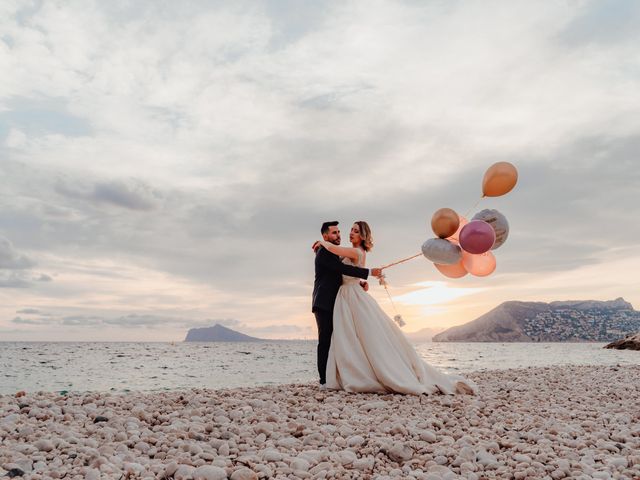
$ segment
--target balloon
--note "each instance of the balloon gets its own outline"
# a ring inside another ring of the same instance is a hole
[[[455,233],[459,226],[459,216],[455,211],[449,208],[441,208],[434,213],[431,220],[431,226],[436,236],[443,239],[449,237]]]
[[[434,238],[435,239],[430,239],[424,242],[422,246],[422,252],[424,256],[432,262],[445,265],[449,265],[457,263],[461,260],[461,248],[458,246],[444,239]]]
[[[481,220],[486,222],[494,229],[496,239],[490,250],[494,250],[503,245],[507,238],[509,233],[509,225],[505,216],[496,210],[486,209],[479,212],[473,216],[472,220]]]
[[[482,277],[490,275],[496,268],[496,259],[492,252],[489,251],[481,254],[473,254],[463,251],[462,254],[462,263],[465,269],[474,276]]]
[[[496,237],[493,229],[488,223],[481,220],[473,220],[463,227],[460,233],[460,245],[463,250],[469,253],[476,254],[480,254],[489,251],[493,245]]]
[[[482,184],[483,196],[495,197],[504,195],[513,189],[517,182],[518,176],[517,170],[514,165],[508,162],[497,162],[490,167],[485,173]]]
[[[441,273],[447,277],[452,278],[460,278],[464,276],[468,273],[463,264],[462,258],[458,263],[451,265],[433,264]],[[462,255],[464,256],[464,252]]]
[[[468,222],[468,221],[465,217],[461,216],[459,216],[459,226],[456,232],[448,238],[448,240],[458,242],[459,244],[459,235],[461,230]]]

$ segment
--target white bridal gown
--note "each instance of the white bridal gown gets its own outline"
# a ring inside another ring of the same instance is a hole
[[[334,307],[333,332],[329,354],[326,375],[327,389],[342,389],[349,392],[394,392],[419,395],[440,392],[448,394],[476,392],[476,386],[471,382],[457,375],[446,375],[422,360],[397,325],[380,307],[373,297],[362,289],[358,278],[343,276],[343,283],[338,293]],[[364,266],[362,253],[357,264],[346,258],[342,262],[353,265]]]

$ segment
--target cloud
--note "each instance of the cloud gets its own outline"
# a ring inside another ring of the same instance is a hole
[[[33,318],[24,318],[19,316],[12,319],[12,323],[18,324],[29,325],[49,325],[56,322],[54,319],[42,318],[35,319]]]
[[[17,148],[25,146],[27,139],[27,135],[22,131],[13,127],[9,132],[5,140],[6,146],[10,148]]]
[[[71,315],[62,318],[59,322],[61,325],[68,326],[79,326],[83,327],[100,325],[105,321],[102,317],[95,315]]]
[[[30,317],[19,316],[15,317],[10,321],[14,324],[41,326],[81,327],[89,329],[102,328],[124,328],[128,330],[143,329],[154,329],[171,328],[185,331],[190,328],[207,327],[219,324],[246,334],[257,336],[264,336],[268,338],[280,338],[279,336],[299,338],[308,336],[312,334],[311,328],[292,324],[270,324],[257,327],[235,319],[215,319],[197,320],[176,316],[171,316],[141,313],[131,313],[123,315],[104,315],[81,314],[61,316],[43,312],[38,309],[26,308],[16,312]]]
[[[31,273],[31,269],[37,264],[25,254],[19,252],[7,238],[0,235],[0,288],[27,288],[31,286],[33,281],[46,282],[53,281],[52,277],[45,274],[41,274],[34,278]]]
[[[158,194],[142,181],[135,179],[130,179],[126,180],[115,180],[107,182],[97,182],[91,187],[87,189],[87,185],[71,185],[67,182],[59,182],[56,187],[56,191],[61,194],[69,197],[92,201],[92,202],[109,204],[132,210],[148,211],[154,209],[158,200]]]
[[[109,325],[116,325],[126,327],[142,327],[140,326],[148,327],[157,326],[175,323],[182,324],[183,320],[174,318],[148,314],[130,314],[122,317],[102,319],[102,323]]]
[[[285,334],[287,337],[294,336],[300,337],[302,335],[309,335],[313,333],[312,329],[309,327],[302,327],[298,325],[278,324],[272,324],[259,327],[246,327],[243,331],[250,332],[251,335],[266,335],[273,339],[275,336]]]
[[[208,324],[210,326],[217,324],[219,324],[233,329],[234,328],[244,327],[244,324],[238,320],[234,319],[217,319],[215,320],[207,320],[202,323],[204,323]]]
[[[0,77],[0,170],[4,180],[0,216],[0,231],[20,248],[0,242],[0,287],[33,287],[16,293],[18,305],[52,305],[65,326],[108,325],[114,329],[184,328],[214,317],[238,319],[231,327],[266,328],[314,321],[308,312],[313,270],[310,248],[322,221],[337,218],[346,232],[351,221],[365,218],[373,228],[377,243],[369,262],[384,263],[415,253],[430,234],[427,223],[434,210],[447,205],[464,213],[477,201],[483,170],[495,161],[512,161],[520,170],[520,184],[508,197],[483,200],[479,208],[496,208],[509,217],[512,235],[498,252],[498,270],[491,279],[461,278],[462,286],[505,285],[508,276],[537,277],[607,264],[616,249],[630,247],[640,234],[635,187],[640,179],[637,153],[640,143],[637,46],[639,9],[629,1],[583,2],[573,9],[559,3],[383,2],[261,3],[98,5],[3,5],[0,69],[13,74]],[[391,271],[397,288],[436,278],[431,266],[417,261]],[[126,312],[132,301],[150,302],[136,314]],[[527,281],[519,281],[520,293],[526,294]]]
[[[605,0],[590,3],[587,8],[580,9],[578,15],[571,20],[559,37],[563,41],[572,46],[586,46],[600,43],[605,45],[621,42],[625,43],[632,39],[640,39],[640,34],[635,23],[640,14],[640,6],[635,2],[623,0]]]
[[[36,264],[25,255],[18,252],[7,238],[0,236],[0,269],[19,270],[23,270],[31,268]]]
[[[21,314],[39,314],[41,313],[40,310],[31,308],[25,308],[27,309],[23,309],[16,311],[16,313]]]
[[[0,288],[26,288],[30,286],[30,280],[24,272],[18,272],[12,271],[0,270]]]
[[[168,327],[184,329],[205,326],[210,326],[218,323],[233,328],[243,325],[239,321],[232,319],[208,320],[200,320],[174,316],[168,316],[149,313],[128,313],[130,314],[112,316],[104,315],[72,315],[59,318],[55,321],[67,326],[92,327],[96,326],[121,327],[129,329],[144,328],[152,328],[156,327],[161,328]]]
[[[118,181],[96,184],[93,195],[93,199],[135,210],[150,210],[154,207],[156,198],[153,191],[150,190],[147,185],[141,182],[135,182],[127,183]]]

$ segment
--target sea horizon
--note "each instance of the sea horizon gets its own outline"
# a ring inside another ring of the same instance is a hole
[[[80,342],[1,342],[3,347],[0,351],[0,394],[9,394],[24,390],[29,391],[75,392],[94,391],[126,392],[137,391],[168,391],[196,388],[236,388],[301,383],[317,383],[316,341],[305,340],[254,342],[116,342],[102,341]],[[473,372],[518,368],[572,365],[640,365],[640,356],[632,351],[604,349],[604,342],[418,342],[413,344],[420,356],[429,364],[446,372],[462,374]]]

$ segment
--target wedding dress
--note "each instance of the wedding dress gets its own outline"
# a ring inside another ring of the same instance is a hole
[[[447,394],[462,393],[475,393],[476,385],[458,375],[448,375],[427,364],[418,354],[397,325],[381,308],[372,296],[363,290],[357,278],[345,276],[334,306],[333,329],[326,374],[328,389],[342,389],[349,392],[394,392],[419,395],[440,392]],[[347,258],[343,259],[344,263],[364,267],[364,253],[359,251],[359,262],[354,262]]]

